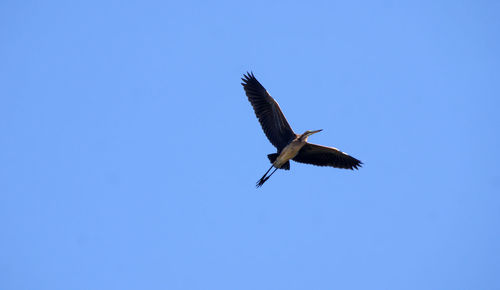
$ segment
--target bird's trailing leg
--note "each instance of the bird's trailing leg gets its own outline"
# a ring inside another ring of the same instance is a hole
[[[267,179],[266,176],[273,167],[273,165],[271,165],[271,166],[262,177],[257,183],[257,187],[258,187],[262,186]]]
[[[258,181],[256,185],[257,187],[261,187],[273,174],[278,168],[275,168],[273,172],[268,176],[267,175],[269,172],[273,167],[273,165],[272,165],[259,181]]]

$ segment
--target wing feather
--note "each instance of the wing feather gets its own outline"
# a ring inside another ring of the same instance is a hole
[[[297,155],[293,160],[297,162],[310,164],[320,166],[329,166],[337,168],[348,169],[358,169],[363,163],[355,158],[333,147],[329,147],[308,143],[303,146]]]
[[[242,85],[258,119],[265,134],[271,143],[280,151],[294,139],[296,135],[289,125],[278,104],[258,81],[252,73],[246,73],[244,76]]]

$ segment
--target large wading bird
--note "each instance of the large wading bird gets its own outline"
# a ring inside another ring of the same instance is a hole
[[[277,153],[267,154],[272,165],[257,183],[257,187],[262,186],[272,175],[278,169],[290,170],[290,160],[320,166],[329,166],[344,169],[357,169],[361,166],[362,162],[335,148],[318,145],[307,142],[308,137],[323,130],[306,131],[302,134],[295,134],[282,112],[278,104],[258,81],[252,73],[246,73],[244,76],[242,85],[260,123],[265,134],[269,140],[277,149]],[[274,166],[272,173],[268,174]]]

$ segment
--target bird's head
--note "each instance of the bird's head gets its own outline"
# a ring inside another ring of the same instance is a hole
[[[300,134],[300,139],[303,141],[307,141],[307,138],[312,135],[316,133],[320,132],[324,129],[319,129],[321,130],[317,130],[311,131],[309,130],[305,131],[301,136]]]

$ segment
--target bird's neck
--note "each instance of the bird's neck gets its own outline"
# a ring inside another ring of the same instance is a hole
[[[298,136],[297,140],[302,142],[306,142],[308,138],[308,136],[304,134],[303,134],[299,136]]]

